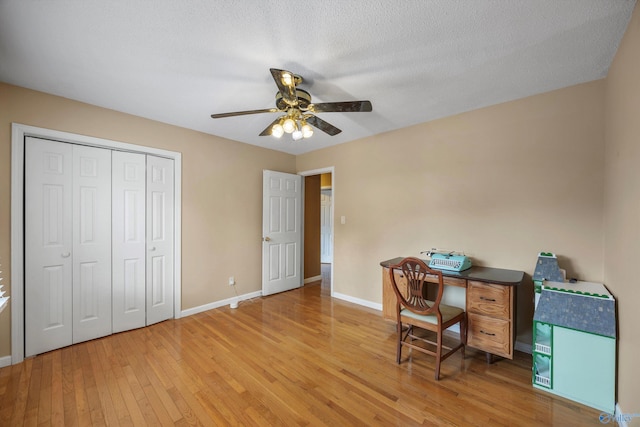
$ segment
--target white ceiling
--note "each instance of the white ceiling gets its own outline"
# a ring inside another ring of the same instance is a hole
[[[487,106],[605,77],[634,8],[635,0],[361,0],[292,1],[288,0],[138,0],[116,1],[94,0],[0,0],[0,81],[259,146],[297,154]],[[310,92],[314,102],[371,100],[373,113],[325,113],[318,116],[344,131],[333,138],[317,130],[311,139],[294,142],[286,135],[280,140],[257,135],[278,116],[271,113],[213,120],[209,114],[274,107],[276,88],[268,68],[285,68],[305,78],[300,87]]]

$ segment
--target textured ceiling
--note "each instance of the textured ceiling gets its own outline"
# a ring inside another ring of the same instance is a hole
[[[0,0],[0,81],[251,144],[297,154],[487,106],[605,77],[636,2],[629,0],[405,0],[354,1],[338,0],[309,1],[271,0],[139,0],[117,1],[91,0]],[[317,130],[311,139],[294,142],[286,134],[281,140],[257,135],[278,116],[271,113],[213,120],[209,114],[273,107],[276,88],[268,69],[273,67],[289,70],[305,78],[300,87],[310,92],[314,102],[369,100],[373,103],[373,113],[323,113],[318,116],[344,131],[333,138]]]

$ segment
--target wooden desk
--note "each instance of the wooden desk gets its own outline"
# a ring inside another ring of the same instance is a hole
[[[467,336],[467,345],[478,349],[487,352],[487,361],[491,360],[491,354],[513,359],[516,330],[515,324],[516,312],[516,296],[517,288],[524,276],[524,272],[512,270],[474,266],[467,270],[459,272],[442,270],[444,285],[462,287],[466,288],[466,309],[468,319]],[[382,270],[383,296],[382,295],[383,308],[382,312],[385,319],[396,321],[396,297],[389,278],[389,266],[399,262],[404,258],[398,257],[380,263]],[[405,280],[400,271],[396,271],[396,282],[401,286],[406,286]],[[432,280],[436,282],[436,275]]]

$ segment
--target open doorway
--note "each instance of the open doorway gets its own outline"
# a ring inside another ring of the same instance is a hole
[[[332,287],[331,280],[332,276],[333,258],[333,173],[332,169],[313,171],[304,174],[304,220],[304,284],[313,283],[321,281],[322,287],[331,293]]]

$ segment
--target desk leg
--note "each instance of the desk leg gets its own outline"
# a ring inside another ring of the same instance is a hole
[[[486,363],[488,364],[492,364],[494,362],[494,358],[492,353],[486,352]]]

